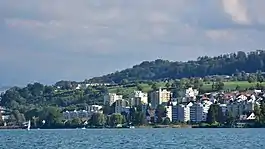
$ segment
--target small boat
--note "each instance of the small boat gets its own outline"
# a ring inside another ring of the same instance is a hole
[[[31,121],[29,119],[27,126],[27,130],[29,131],[31,126]]]

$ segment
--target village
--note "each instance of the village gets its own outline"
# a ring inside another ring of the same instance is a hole
[[[147,123],[155,123],[158,117],[157,114],[157,110],[158,106],[165,108],[165,115],[161,118],[165,119],[169,119],[171,123],[179,123],[194,124],[207,123],[207,116],[211,105],[216,104],[220,106],[223,116],[228,116],[228,114],[236,121],[238,125],[242,125],[252,123],[254,122],[256,118],[254,110],[255,110],[255,106],[259,106],[264,97],[264,93],[260,90],[256,90],[243,92],[235,91],[227,93],[221,92],[215,92],[200,94],[198,90],[191,88],[186,89],[181,98],[173,98],[173,93],[165,88],[158,88],[160,89],[147,93],[140,91],[134,91],[134,92],[129,99],[123,99],[123,96],[115,93],[109,93],[104,96],[104,105],[92,105],[83,110],[65,111],[63,113],[64,118],[69,120],[77,117],[80,118],[87,118],[91,117],[93,113],[103,113],[103,107],[108,106],[113,108],[113,113],[127,113],[129,116],[132,107],[140,107],[141,111],[145,116]]]

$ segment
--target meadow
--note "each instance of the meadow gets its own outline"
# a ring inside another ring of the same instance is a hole
[[[238,86],[240,90],[244,90],[248,88],[254,87],[256,86],[258,82],[254,82],[250,83],[246,81],[230,81],[228,82],[224,82],[224,90],[235,90]],[[117,93],[115,92],[120,91],[128,93],[128,94],[134,92],[132,91],[137,90],[137,86],[125,87],[118,86],[120,87],[114,86],[116,87],[112,87],[108,88],[110,93]],[[143,92],[148,92],[152,90],[152,86],[148,84],[144,83],[140,84],[141,88],[142,88]],[[212,89],[212,83],[204,83],[201,89],[205,91],[211,91]],[[166,82],[158,82],[158,86],[161,87],[165,87]],[[265,86],[265,82],[259,84]]]

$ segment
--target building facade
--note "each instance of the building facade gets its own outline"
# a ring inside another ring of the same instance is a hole
[[[118,95],[115,93],[108,93],[108,94],[104,96],[104,105],[108,105],[111,106],[115,101],[120,100],[124,97],[122,95]]]
[[[205,122],[207,120],[207,116],[209,108],[210,108],[211,102],[208,102],[204,103],[194,103],[190,108],[190,121],[197,123],[200,122]]]
[[[167,89],[162,89],[160,87],[158,91],[154,91],[149,94],[150,95],[151,105],[152,108],[156,108],[159,105],[163,103],[166,103],[170,101],[172,94],[171,92],[166,90]]]

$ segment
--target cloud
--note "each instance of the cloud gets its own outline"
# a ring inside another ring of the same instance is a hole
[[[250,24],[251,21],[248,15],[246,6],[242,0],[223,0],[223,4],[224,10],[227,14],[229,14],[234,22],[241,24]]]
[[[264,0],[206,0],[202,1],[188,0],[169,0],[165,1],[157,0],[136,0],[132,1],[116,0],[79,0],[75,1],[71,0],[24,0],[22,4],[20,0],[1,0],[0,5],[0,28],[0,68],[6,70],[5,75],[1,73],[0,78],[8,78],[2,81],[8,84],[18,82],[23,83],[34,80],[42,80],[45,82],[51,82],[60,79],[82,80],[89,77],[100,75],[129,67],[143,60],[152,60],[157,58],[161,58],[173,60],[186,60],[202,55],[214,55],[241,50],[254,50],[258,48],[264,48],[265,44],[262,40],[265,35],[265,19],[263,6],[265,6]],[[17,76],[13,73],[18,69],[21,75]],[[26,75],[29,73],[33,75]]]

